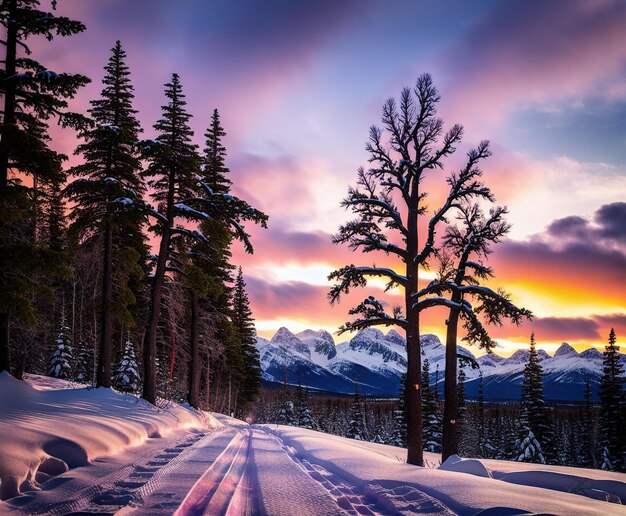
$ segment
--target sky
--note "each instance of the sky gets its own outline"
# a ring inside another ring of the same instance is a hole
[[[235,243],[234,262],[243,267],[259,335],[270,337],[281,325],[298,332],[306,328],[334,331],[349,318],[348,309],[371,293],[392,305],[403,301],[396,293],[383,295],[381,284],[375,282],[331,308],[327,299],[329,271],[347,264],[370,265],[390,262],[385,256],[363,255],[331,244],[331,236],[351,215],[338,206],[361,166],[368,166],[365,145],[370,125],[380,123],[381,105],[428,71],[442,95],[439,112],[448,127],[457,122],[465,127],[464,142],[429,185],[433,210],[443,190],[446,175],[459,167],[467,150],[487,138],[495,154],[484,163],[484,178],[497,196],[497,203],[508,207],[512,229],[508,239],[495,247],[489,262],[497,275],[490,285],[506,287],[517,304],[533,310],[534,320],[523,325],[490,328],[504,355],[526,346],[533,331],[540,346],[551,352],[564,340],[580,349],[604,344],[612,326],[621,341],[626,331],[626,1],[463,1],[271,0],[186,0],[180,3],[162,0],[59,0],[59,12],[85,22],[86,33],[34,46],[38,58],[52,70],[86,74],[94,80],[71,105],[84,112],[101,89],[102,68],[118,38],[128,54],[139,114],[147,139],[163,105],[163,86],[174,72],[180,74],[199,145],[213,109],[219,108],[227,135],[225,140],[235,193],[269,214],[269,229],[250,228],[256,252],[250,257]],[[433,310],[422,316],[422,332],[445,336],[445,310]],[[77,136],[66,130],[55,137],[54,145],[71,155]]]

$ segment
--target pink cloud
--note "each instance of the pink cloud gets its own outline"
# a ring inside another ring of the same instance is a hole
[[[566,0],[549,2],[524,2],[500,4],[492,11],[443,57],[447,73],[444,111],[472,127],[501,122],[510,111],[534,105],[547,109],[558,108],[561,101],[597,95],[612,98],[625,91],[614,86],[623,83],[626,61],[626,3],[612,0],[596,2],[570,2]]]

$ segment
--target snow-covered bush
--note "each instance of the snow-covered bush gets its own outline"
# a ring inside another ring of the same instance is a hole
[[[70,342],[70,329],[63,323],[55,341],[55,346],[49,362],[48,372],[48,376],[64,379],[72,379],[73,363],[73,351]]]
[[[526,428],[526,434],[519,444],[519,454],[516,460],[519,462],[528,462],[545,464],[545,460],[541,446],[530,429]]]
[[[124,392],[133,393],[138,391],[140,382],[139,368],[136,359],[136,355],[134,345],[128,338],[124,347],[124,351],[119,361],[116,365],[115,371],[113,377],[113,386],[118,390]]]

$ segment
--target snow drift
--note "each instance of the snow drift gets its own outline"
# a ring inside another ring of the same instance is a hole
[[[116,454],[129,447],[140,444],[149,438],[160,437],[178,429],[207,428],[221,425],[211,415],[170,403],[165,409],[159,409],[132,395],[122,394],[110,389],[74,388],[69,382],[31,375],[26,382],[17,380],[4,371],[0,376],[0,500],[10,498],[72,468],[86,465],[96,458]]]
[[[326,469],[328,474],[337,477],[367,493],[378,505],[389,508],[390,512],[431,512],[464,515],[491,514],[508,515],[530,513],[565,515],[589,515],[626,514],[626,508],[621,503],[620,497],[626,487],[626,480],[624,474],[585,469],[490,460],[462,459],[455,456],[441,467],[416,467],[405,463],[406,450],[396,447],[354,440],[303,429],[277,425],[258,425],[263,429],[279,437],[300,460],[309,461]],[[440,455],[425,453],[426,462],[431,466],[440,463]]]

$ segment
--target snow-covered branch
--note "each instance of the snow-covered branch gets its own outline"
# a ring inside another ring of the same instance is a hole
[[[357,331],[364,328],[374,326],[388,326],[395,325],[406,329],[406,319],[402,316],[399,308],[394,308],[393,313],[389,315],[384,309],[383,304],[372,296],[370,296],[349,311],[350,315],[355,315],[359,316],[356,320],[348,322],[341,326],[338,333],[340,334],[351,331]]]
[[[339,280],[339,282],[332,287],[329,293],[329,298],[332,304],[339,301],[341,294],[347,294],[353,288],[366,286],[367,283],[366,276],[383,277],[389,280],[386,289],[390,289],[397,285],[406,286],[406,277],[398,274],[391,269],[373,267],[348,265],[338,270],[334,271],[328,276],[328,280]]]

